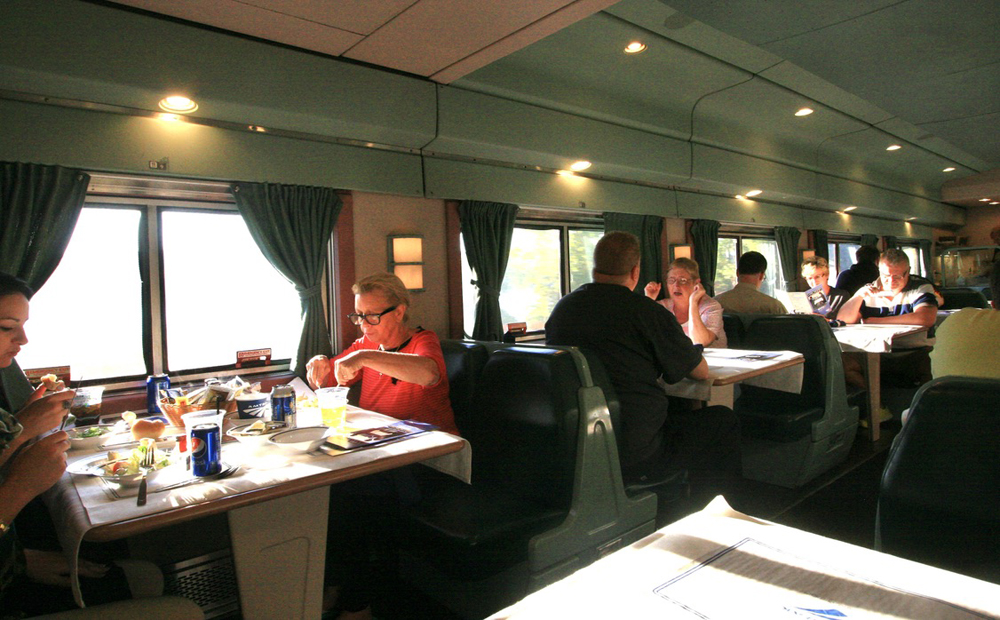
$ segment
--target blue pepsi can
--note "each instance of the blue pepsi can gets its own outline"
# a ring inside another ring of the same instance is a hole
[[[216,474],[220,472],[222,467],[221,456],[221,433],[218,423],[207,423],[194,426],[191,431],[191,449],[192,471],[194,476],[202,477]]]
[[[157,413],[161,412],[159,405],[159,394],[160,390],[165,390],[170,387],[170,381],[168,375],[164,374],[148,376],[146,383],[147,399],[147,413]]]
[[[271,394],[271,420],[285,422],[288,427],[292,428],[296,426],[296,396],[294,390],[291,385],[280,385],[273,388]]]

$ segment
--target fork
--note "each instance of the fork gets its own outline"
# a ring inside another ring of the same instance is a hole
[[[143,475],[139,486],[137,500],[137,506],[143,506],[146,504],[147,490],[147,479],[148,475],[155,463],[155,443],[150,443],[141,460],[139,466]]]

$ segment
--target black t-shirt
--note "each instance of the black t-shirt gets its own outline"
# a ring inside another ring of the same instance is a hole
[[[623,437],[621,460],[623,467],[653,458],[661,449],[662,429],[667,420],[668,398],[656,381],[661,375],[666,383],[674,383],[686,377],[702,361],[701,353],[684,333],[673,314],[661,305],[620,285],[588,283],[558,301],[546,324],[546,339],[549,344],[583,347],[595,353],[601,360],[617,393],[621,405],[622,429],[616,429]]]

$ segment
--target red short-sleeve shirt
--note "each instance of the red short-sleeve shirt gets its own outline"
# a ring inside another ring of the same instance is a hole
[[[398,352],[433,358],[438,368],[440,379],[435,385],[425,387],[393,378],[366,367],[349,384],[354,385],[359,379],[362,383],[359,407],[401,419],[409,419],[432,424],[447,432],[459,435],[450,403],[448,378],[439,339],[433,331],[419,329],[413,336]],[[376,350],[380,347],[365,337],[357,340],[334,360],[341,358],[357,350]],[[332,371],[326,383],[334,381]]]

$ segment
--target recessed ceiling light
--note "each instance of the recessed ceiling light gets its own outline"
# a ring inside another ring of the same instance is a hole
[[[799,117],[807,116],[813,113],[815,111],[812,109],[807,107],[803,107],[794,114]]]
[[[893,151],[898,150],[902,148],[901,145],[895,144],[889,146],[885,149],[888,151]]]
[[[845,208],[844,207],[844,212],[849,212],[854,210],[857,209],[857,206],[850,206]]]
[[[265,127],[254,125],[249,125],[248,128],[249,130],[263,133],[268,131]]]
[[[1000,202],[996,201],[992,201],[987,204],[991,205],[995,205],[1000,204]]]
[[[979,200],[982,202],[988,202],[991,200],[988,198],[983,198]]]
[[[736,197],[735,198],[740,200],[744,200],[747,198],[743,195],[738,194],[734,196]]]
[[[173,113],[185,114],[195,112],[198,108],[198,104],[190,98],[179,95],[173,95],[162,99],[159,103],[159,107],[165,111]]]
[[[591,167],[591,162],[583,160],[574,162],[569,168],[574,171],[582,171],[587,169]]]
[[[917,217],[913,216],[914,217],[909,217],[905,219],[908,221],[912,221],[917,219]]]
[[[646,45],[639,41],[633,41],[628,44],[624,49],[624,53],[629,54],[637,54],[642,52],[648,49]]]
[[[754,197],[759,195],[762,194],[762,190],[756,189],[746,192],[746,197]]]
[[[943,169],[943,172],[951,172],[956,170],[956,168],[954,167],[947,167]]]

